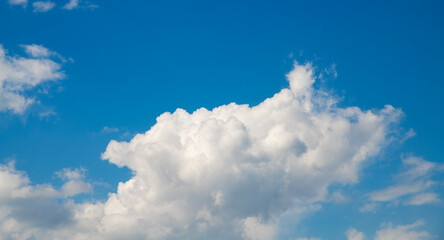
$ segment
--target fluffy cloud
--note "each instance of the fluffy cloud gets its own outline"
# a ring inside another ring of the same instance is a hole
[[[118,192],[112,194],[103,205],[104,214],[98,222],[99,228],[112,236],[129,236],[134,239],[185,238],[203,239],[207,236],[229,231],[231,240],[245,236],[255,240],[252,229],[261,229],[266,237],[273,235],[273,223],[284,213],[299,205],[326,200],[328,186],[333,183],[348,184],[356,183],[362,162],[374,155],[384,146],[391,124],[397,121],[402,112],[389,106],[377,111],[363,111],[357,107],[343,108],[336,107],[334,98],[313,88],[314,81],[313,68],[308,65],[298,65],[287,75],[291,87],[255,106],[228,104],[211,110],[199,109],[191,114],[181,109],[161,115],[154,126],[144,134],[138,134],[129,142],[111,141],[102,157],[117,165],[129,167],[135,175],[129,181],[119,184]],[[122,222],[126,223],[124,230],[117,231],[112,226]]]
[[[363,163],[376,154],[387,144],[393,125],[397,123],[403,112],[388,105],[380,110],[362,110],[357,107],[338,108],[334,97],[313,87],[315,80],[314,70],[310,64],[296,66],[287,76],[290,86],[254,107],[232,103],[209,110],[202,108],[190,113],[178,108],[174,113],[165,113],[157,118],[157,123],[144,133],[136,135],[130,142],[111,141],[101,157],[120,167],[127,167],[134,173],[130,180],[119,183],[117,193],[110,193],[107,201],[94,203],[72,204],[71,225],[32,232],[38,239],[207,239],[212,238],[235,239],[274,239],[277,235],[277,227],[280,217],[330,200],[328,188],[332,183],[337,186],[357,183]],[[59,174],[73,181],[79,173],[64,172]],[[74,186],[65,192],[79,192]],[[18,232],[9,231],[11,237]]]
[[[23,113],[28,107],[36,102],[35,97],[29,96],[28,92],[45,82],[56,81],[64,78],[64,74],[61,70],[61,65],[49,57],[54,53],[42,46],[33,44],[34,45],[22,45],[30,57],[8,56],[6,51],[0,44],[0,112],[5,111],[11,111],[17,114]]]
[[[33,12],[47,12],[55,7],[56,4],[54,2],[48,1],[37,1],[32,4],[34,8]]]
[[[431,180],[431,177],[434,172],[443,170],[443,165],[427,161],[418,157],[411,156],[403,159],[403,164],[406,169],[406,171],[399,174],[395,177],[396,182],[397,183],[384,189],[372,192],[369,196],[372,201],[379,202],[383,202],[403,200],[403,203],[409,205],[420,205],[439,201],[438,195],[432,192],[428,192],[432,186],[436,184],[435,182]],[[412,197],[406,200],[404,199],[408,196]]]

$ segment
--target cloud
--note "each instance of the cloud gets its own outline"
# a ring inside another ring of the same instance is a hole
[[[367,203],[362,207],[358,210],[361,212],[376,212],[376,211],[379,206],[379,204],[374,202],[370,203]]]
[[[21,5],[25,8],[28,2],[27,0],[8,0],[8,3],[11,5]]]
[[[396,182],[397,183],[384,189],[372,192],[369,195],[371,201],[381,202],[396,201],[407,196],[414,196],[404,202],[404,204],[411,205],[421,205],[438,201],[438,195],[431,192],[423,193],[431,188],[436,183],[430,179],[434,172],[442,168],[441,164],[430,162],[418,157],[410,156],[403,159],[403,166],[408,169],[395,177]]]
[[[347,240],[364,240],[364,234],[362,232],[358,232],[357,230],[353,228],[349,228],[346,232]]]
[[[319,238],[297,238],[294,240],[322,240]]]
[[[70,10],[77,8],[78,8],[79,4],[79,0],[71,0],[63,6],[63,9]]]
[[[115,133],[119,131],[119,129],[115,127],[110,127],[106,126],[100,131],[103,133]]]
[[[22,114],[28,107],[36,102],[35,96],[29,96],[29,91],[34,89],[43,83],[56,81],[61,79],[65,76],[61,69],[61,65],[49,57],[52,53],[47,49],[39,45],[31,44],[33,45],[21,45],[29,55],[31,57],[8,56],[6,51],[1,44],[0,47],[0,112],[11,111],[16,114]],[[43,56],[48,53],[50,55]]]
[[[63,189],[59,190],[50,185],[45,184],[35,185],[31,185],[30,181],[24,173],[16,170],[13,161],[5,165],[0,164],[0,239],[33,239],[33,237],[44,235],[46,231],[68,226],[73,223],[74,213],[71,202],[67,201],[62,204],[57,203],[57,200],[66,198],[65,185],[73,180],[68,176],[69,181],[63,185]],[[69,196],[76,195],[71,192]],[[73,170],[74,173],[79,170]]]
[[[56,54],[56,53],[51,51],[45,47],[41,45],[33,44],[29,45],[21,45],[21,47],[23,47],[26,53],[30,56],[36,58],[45,58]],[[39,2],[36,2],[33,4],[37,3]]]
[[[387,227],[378,231],[377,231],[376,235],[374,239],[377,240],[421,240],[428,239],[430,238],[430,234],[428,232],[424,231],[417,232],[417,231],[412,230],[412,228],[416,228],[424,224],[424,220],[419,220],[414,223],[409,225],[400,225],[393,228],[391,223],[385,224],[388,226]]]
[[[408,200],[407,200],[406,204],[409,205],[421,205],[429,203],[439,202],[440,200],[438,194],[434,193],[423,193],[414,196]]]
[[[72,222],[69,226],[61,226],[54,229],[30,230],[38,239],[205,239],[213,238],[234,239],[274,239],[277,233],[277,225],[281,217],[296,214],[304,209],[320,208],[320,204],[330,201],[329,186],[351,185],[359,182],[359,174],[365,162],[380,151],[388,143],[393,129],[402,115],[401,111],[388,105],[379,110],[362,110],[357,107],[338,107],[336,98],[313,87],[316,77],[312,66],[295,64],[294,68],[287,76],[289,86],[256,106],[240,105],[233,103],[209,110],[202,108],[190,113],[178,108],[174,113],[165,113],[157,118],[157,123],[146,132],[135,136],[128,142],[111,141],[101,157],[120,167],[128,167],[134,175],[128,181],[119,183],[117,192],[111,193],[105,202],[71,204]],[[64,171],[59,175],[65,177],[68,181],[78,179],[79,172]],[[8,231],[12,235],[21,233]]]
[[[86,170],[83,168],[79,168],[81,169],[63,169],[60,171],[56,173],[59,177],[65,180],[66,180],[66,182],[62,187],[62,194],[64,197],[68,197],[77,195],[83,193],[87,193],[91,192],[93,188],[91,184],[84,181],[82,180],[85,178],[85,174]]]
[[[260,221],[262,220],[255,217],[249,217],[243,220],[243,222],[244,229],[243,230],[244,236],[246,239],[257,240],[271,240],[275,239],[277,235],[276,232],[276,226],[272,224],[265,224]]]
[[[54,8],[56,4],[54,2],[48,1],[37,1],[33,3],[34,10],[32,11],[35,12],[47,12]],[[32,55],[32,56],[36,57],[33,55]],[[37,51],[39,50],[34,50]]]

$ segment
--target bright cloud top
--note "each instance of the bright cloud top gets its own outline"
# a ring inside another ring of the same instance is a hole
[[[9,56],[4,48],[0,44],[0,112],[5,111],[11,111],[17,114],[21,114],[31,105],[37,102],[36,97],[28,95],[28,93],[43,83],[56,81],[64,78],[64,74],[61,68],[61,64],[50,58],[55,53],[40,45],[22,45],[29,57],[15,56]]]

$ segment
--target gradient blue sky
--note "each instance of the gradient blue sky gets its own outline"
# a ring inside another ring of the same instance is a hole
[[[94,183],[94,191],[74,197],[76,201],[106,200],[108,192],[115,192],[118,183],[130,179],[131,173],[128,169],[117,167],[100,158],[110,140],[129,140],[137,133],[145,132],[153,125],[160,114],[182,108],[190,112],[202,107],[209,109],[232,102],[256,105],[288,85],[284,75],[291,71],[295,60],[302,63],[312,62],[317,74],[324,72],[324,79],[316,83],[317,87],[331,90],[342,99],[339,106],[357,106],[363,109],[378,109],[389,103],[405,112],[398,131],[413,129],[417,135],[405,141],[388,146],[364,170],[357,185],[341,187],[343,193],[351,198],[347,203],[324,203],[321,209],[298,219],[287,219],[283,225],[280,239],[293,239],[299,237],[315,237],[323,239],[345,239],[344,232],[351,226],[366,234],[367,239],[372,239],[382,222],[393,222],[393,226],[410,224],[421,218],[427,223],[420,227],[439,239],[444,238],[444,206],[442,202],[417,206],[390,205],[373,212],[360,212],[359,208],[366,203],[364,195],[393,184],[393,176],[403,171],[401,160],[402,154],[419,156],[430,162],[443,163],[444,78],[442,72],[444,64],[444,3],[440,1],[165,1],[127,1],[101,0],[81,1],[78,8],[70,10],[61,9],[66,1],[55,0],[56,7],[47,12],[34,12],[30,0],[26,7],[8,4],[6,0],[0,3],[0,43],[10,56],[24,54],[20,44],[38,44],[58,53],[68,60],[60,64],[67,77],[48,85],[48,94],[40,92],[38,87],[25,93],[40,100],[41,104],[33,105],[22,114],[15,114],[11,111],[0,112],[0,159],[2,164],[14,159],[17,169],[25,172],[34,184],[50,183],[58,187],[63,183],[53,174],[63,168],[85,168],[87,180]],[[432,177],[438,184],[434,191],[444,199],[443,176],[442,171]],[[56,114],[41,118],[39,113],[50,110]],[[99,6],[91,8],[88,3]],[[105,127],[114,129],[106,132]]]

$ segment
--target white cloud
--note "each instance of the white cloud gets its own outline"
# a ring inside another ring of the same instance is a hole
[[[415,231],[411,228],[415,228],[424,224],[423,220],[419,220],[414,223],[409,225],[400,225],[393,228],[391,223],[388,223],[386,228],[377,231],[376,235],[374,239],[377,240],[421,240],[428,239],[430,238],[430,234],[428,232],[424,231]]]
[[[319,238],[297,238],[294,240],[322,240]]]
[[[69,2],[64,5],[63,9],[70,10],[77,8],[78,8],[79,4],[79,0],[70,0]]]
[[[439,202],[440,200],[438,194],[434,193],[423,193],[414,196],[408,200],[407,200],[406,204],[409,205],[421,205],[429,203]]]
[[[42,46],[36,45],[22,45],[31,57],[8,56],[6,51],[1,44],[0,46],[0,112],[5,111],[11,111],[17,114],[23,113],[28,107],[36,102],[35,97],[29,96],[27,92],[46,82],[61,80],[65,75],[61,70],[61,65],[48,57],[44,57],[43,54],[51,52]],[[39,58],[34,58],[34,56],[39,56]]]
[[[353,228],[349,228],[346,232],[347,240],[364,240],[364,234],[361,232],[360,232]]]
[[[104,206],[106,213],[101,223],[114,222],[124,219],[135,224],[129,224],[127,233],[133,236],[189,236],[204,236],[199,226],[206,224],[206,231],[214,233],[223,229],[233,229],[236,222],[254,218],[267,223],[299,204],[325,201],[327,194],[327,187],[332,183],[352,184],[357,182],[361,163],[378,152],[385,143],[390,124],[398,118],[401,112],[389,106],[377,112],[362,111],[358,108],[338,108],[333,105],[334,99],[312,88],[314,81],[313,70],[310,65],[296,65],[294,70],[288,74],[291,89],[286,89],[255,107],[233,104],[221,106],[212,110],[200,109],[191,114],[179,109],[174,114],[166,113],[157,118],[157,124],[144,134],[138,134],[129,142],[111,142],[102,156],[114,164],[130,168],[135,174],[132,179],[119,185],[118,193],[112,194]],[[213,197],[217,191],[223,199],[223,204],[215,204]],[[207,212],[207,218],[196,217],[203,211]],[[156,235],[152,235],[153,228],[157,230]]]
[[[56,173],[59,177],[67,181],[66,182],[62,187],[62,190],[63,196],[68,197],[78,195],[78,194],[91,192],[93,188],[91,184],[84,181],[82,180],[85,178],[85,174],[86,170],[83,168],[79,168],[81,169],[63,169],[60,171]]]
[[[380,202],[397,201],[407,196],[415,195],[408,200],[404,201],[404,204],[411,205],[420,205],[438,201],[438,195],[434,193],[423,193],[429,190],[436,183],[430,179],[433,172],[440,169],[441,165],[436,163],[430,162],[418,157],[409,156],[409,157],[403,159],[403,165],[407,170],[399,174],[395,177],[397,183],[382,190],[375,191],[370,193],[369,196],[372,201]]]
[[[54,8],[56,4],[54,2],[48,1],[37,1],[33,3],[34,10],[32,11],[37,12],[47,12]]]
[[[38,58],[42,57],[43,58],[48,57],[52,55],[57,54],[44,47],[45,46],[34,44],[30,44],[32,45],[21,45],[24,49],[27,54],[32,57]]]
[[[387,144],[393,124],[397,124],[402,112],[388,105],[380,110],[362,110],[357,107],[336,107],[334,97],[313,87],[315,77],[311,65],[297,65],[287,76],[290,86],[256,106],[240,105],[233,103],[208,110],[203,108],[190,113],[178,108],[174,113],[165,113],[157,118],[157,122],[149,131],[137,135],[129,142],[111,141],[101,157],[120,167],[127,166],[133,173],[132,179],[119,184],[117,192],[109,194],[108,199],[102,203],[72,204],[73,218],[69,227],[61,226],[54,230],[34,231],[35,238],[46,239],[203,239],[213,238],[236,239],[273,239],[276,235],[276,224],[282,216],[292,214],[311,206],[318,206],[329,199],[328,187],[333,183],[337,186],[357,183],[363,163],[376,154]],[[60,176],[74,176],[78,173],[69,172]]]
[[[33,239],[43,235],[49,230],[64,227],[68,227],[73,222],[74,214],[71,201],[67,201],[62,204],[58,204],[55,200],[65,198],[66,194],[64,189],[60,190],[56,190],[53,186],[45,184],[37,185],[31,185],[30,181],[25,174],[16,170],[13,161],[6,165],[0,164],[0,239]]]
[[[27,0],[8,0],[8,3],[11,5],[22,5],[23,7],[27,7],[26,6],[28,2]]]

